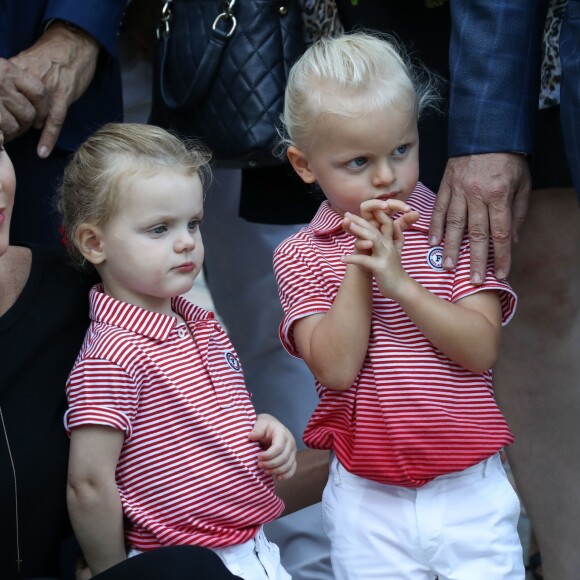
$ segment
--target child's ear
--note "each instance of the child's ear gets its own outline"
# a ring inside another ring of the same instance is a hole
[[[295,171],[302,179],[306,183],[313,183],[316,181],[316,177],[312,171],[305,153],[301,150],[293,146],[289,146],[287,152],[287,156]]]
[[[79,250],[87,261],[95,265],[101,264],[106,258],[103,246],[101,241],[102,231],[98,226],[86,223],[82,223],[78,228],[76,232],[76,242]]]

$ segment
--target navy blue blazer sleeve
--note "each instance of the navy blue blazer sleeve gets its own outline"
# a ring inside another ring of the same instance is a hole
[[[534,119],[538,104],[540,81],[540,54],[542,33],[545,16],[544,2],[540,0],[451,0],[452,29],[450,52],[449,157],[491,152],[532,152]]]
[[[62,19],[79,26],[99,42],[103,48],[98,63],[94,79],[84,94],[70,106],[65,123],[58,141],[58,146],[65,150],[74,150],[86,137],[100,126],[110,121],[122,121],[122,99],[120,70],[118,58],[118,32],[128,0],[47,0],[43,18],[45,23],[52,19]]]
[[[45,11],[44,18],[45,23],[52,19],[63,19],[78,26],[94,37],[111,56],[116,57],[118,53],[118,33],[124,11],[128,0],[49,0]]]

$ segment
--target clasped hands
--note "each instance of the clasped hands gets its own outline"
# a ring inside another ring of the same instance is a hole
[[[362,271],[373,275],[377,282],[378,288],[383,296],[396,300],[403,290],[405,283],[409,278],[401,263],[401,256],[404,243],[404,231],[419,219],[419,213],[400,200],[382,200],[374,199],[363,202],[360,207],[360,216],[346,212],[342,224],[343,230],[355,237],[355,253],[341,257],[344,263],[355,265]],[[400,216],[393,218],[394,215],[401,212]]]
[[[91,36],[80,31],[70,30],[62,21],[54,21],[31,47],[8,59],[0,58],[0,111],[3,131],[7,142],[24,133],[33,127],[42,131],[37,147],[37,154],[44,159],[51,153],[56,143],[67,114],[69,106],[83,94],[94,77],[99,50],[99,44]]]

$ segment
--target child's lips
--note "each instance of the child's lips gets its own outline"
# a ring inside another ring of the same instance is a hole
[[[186,262],[174,268],[175,269],[181,272],[192,272],[195,268],[195,266],[193,262]]]
[[[378,196],[377,199],[384,200],[384,201],[396,198],[398,192],[391,192],[387,193],[384,193]]]

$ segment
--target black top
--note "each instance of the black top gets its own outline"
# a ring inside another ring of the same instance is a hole
[[[70,533],[65,499],[68,452],[68,440],[62,423],[66,403],[65,382],[80,348],[88,323],[88,297],[89,281],[67,264],[63,255],[56,251],[33,246],[31,272],[19,299],[0,319],[0,406],[4,423],[0,430],[0,578],[30,578],[44,576],[59,576],[59,550],[62,539]],[[15,481],[10,453],[13,459],[18,503],[18,535],[16,528]],[[17,570],[18,538],[22,571]]]

